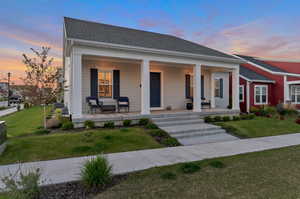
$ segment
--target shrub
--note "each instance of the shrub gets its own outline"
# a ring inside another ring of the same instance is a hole
[[[67,121],[63,123],[61,127],[63,130],[69,130],[74,128],[74,126],[72,122],[71,121]]]
[[[0,112],[2,110],[6,110],[8,108],[4,107],[0,107]]]
[[[230,121],[232,119],[228,116],[225,116],[221,119],[225,122]]]
[[[95,128],[95,122],[90,120],[86,120],[84,123],[85,128],[90,129],[91,128]]]
[[[168,134],[162,130],[154,130],[149,132],[151,136],[156,137],[168,137]]]
[[[131,125],[132,121],[133,120],[124,120],[123,122],[123,126],[126,126],[127,127]]]
[[[226,165],[222,162],[217,160],[215,161],[213,161],[209,163],[209,165],[215,168],[224,168],[225,166]]]
[[[39,169],[32,170],[30,171],[24,172],[19,169],[20,173],[11,174],[11,173],[6,177],[1,178],[2,183],[3,181],[4,187],[3,191],[7,191],[8,198],[17,199],[30,199],[39,198],[40,192],[39,183],[41,174]]]
[[[51,133],[50,132],[50,130],[46,129],[39,129],[35,131],[34,134],[43,135]]]
[[[232,120],[235,121],[241,120],[240,119],[240,117],[238,116],[233,116]]]
[[[143,126],[147,125],[150,121],[148,118],[141,118],[139,121],[139,125]]]
[[[27,102],[25,103],[24,104],[24,109],[26,109],[30,108],[30,104]]]
[[[171,172],[166,172],[162,174],[161,173],[161,178],[164,179],[172,180],[177,178],[175,177],[177,177],[175,173]]]
[[[56,109],[55,110],[55,115],[56,119],[61,120],[62,118],[62,109],[58,108]]]
[[[212,117],[211,116],[208,116],[204,117],[204,120],[206,123],[210,123],[214,121]]]
[[[219,122],[223,120],[222,119],[221,116],[215,116],[214,119],[215,122]]]
[[[265,106],[264,109],[265,110],[267,114],[269,114],[273,115],[277,113],[277,111],[276,107],[270,106]]]
[[[259,112],[259,108],[252,106],[250,109],[250,113],[255,113]]]
[[[114,128],[115,126],[114,122],[108,122],[104,123],[104,128]]]
[[[177,139],[169,137],[167,138],[166,138],[162,140],[162,144],[169,147],[179,146],[180,144],[177,140]]]
[[[255,114],[248,114],[248,119],[250,119],[250,120],[255,118]]]
[[[106,158],[102,156],[98,156],[98,157],[91,159],[86,162],[81,170],[81,179],[87,186],[92,187],[104,186],[112,182],[112,168],[109,164]]]
[[[157,125],[151,122],[149,122],[145,127],[145,128],[150,129],[157,129],[158,128]]]
[[[184,163],[180,168],[183,173],[193,173],[199,171],[201,168],[198,164],[194,163]]]
[[[242,114],[241,116],[240,114],[240,119],[243,120],[247,120],[248,118],[247,114]]]
[[[298,118],[294,121],[298,124],[300,124],[300,118]]]

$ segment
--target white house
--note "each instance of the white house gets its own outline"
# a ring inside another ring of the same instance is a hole
[[[105,104],[115,104],[118,97],[123,96],[128,97],[130,102],[130,111],[142,115],[148,115],[153,113],[157,110],[167,110],[185,111],[189,100],[193,98],[193,112],[200,112],[205,108],[200,106],[205,102],[210,105],[210,109],[226,109],[231,102],[233,110],[239,111],[239,64],[243,62],[238,58],[174,36],[92,22],[69,18],[64,18],[64,25],[63,52],[65,81],[68,88],[64,95],[64,102],[73,118],[80,118],[89,113],[89,108],[85,98],[91,96],[96,97]],[[232,84],[228,84],[230,75],[232,79]]]

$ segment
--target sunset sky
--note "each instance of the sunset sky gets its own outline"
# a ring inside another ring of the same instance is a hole
[[[22,63],[22,53],[30,54],[30,48],[38,48],[43,45],[51,46],[51,55],[55,60],[54,65],[62,66],[62,30],[63,16],[95,21],[99,22],[157,32],[170,34],[205,45],[209,47],[230,53],[237,53],[262,57],[300,59],[300,1],[294,0],[190,0],[181,1],[160,0],[118,0],[38,0],[1,0],[0,15],[0,82],[7,72],[12,72],[15,83],[19,83],[18,78],[23,75],[25,67]]]

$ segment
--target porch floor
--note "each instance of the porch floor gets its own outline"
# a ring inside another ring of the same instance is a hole
[[[175,115],[173,116],[186,115],[198,115],[201,117],[212,115],[234,114],[238,114],[241,112],[238,110],[214,108],[212,109],[204,109],[203,108],[201,112],[193,112],[193,110],[152,110],[150,115],[143,115],[139,112],[132,112],[110,113],[103,113],[87,114],[83,114],[81,118],[75,118],[74,117],[73,122],[82,122],[86,120],[101,121],[114,121],[130,119],[132,120],[136,119],[145,118],[150,118],[165,117]]]

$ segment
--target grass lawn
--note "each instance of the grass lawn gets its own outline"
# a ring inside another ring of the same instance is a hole
[[[79,132],[57,133],[47,135],[18,137],[9,139],[8,147],[0,159],[0,164],[15,163],[19,161],[23,162],[45,160],[82,156],[102,153],[109,153],[129,151],[163,147],[158,143],[142,128],[132,127],[133,128],[109,129],[100,129],[86,130]]]
[[[200,162],[201,170],[191,174],[183,174],[180,169],[180,165],[169,166],[165,167],[155,168],[136,173],[129,174],[126,180],[110,188],[96,197],[95,199],[124,198],[147,198],[163,199],[167,198],[178,199],[186,198],[217,199],[247,199],[260,198],[285,199],[300,198],[300,146],[293,147],[241,155],[218,159],[225,163],[225,168],[214,168],[208,165],[209,160]],[[161,175],[167,172],[172,172],[177,175],[175,179],[162,179]]]
[[[23,135],[32,134],[38,127],[42,126],[43,122],[43,108],[41,107],[36,106],[28,109],[25,109],[19,112],[16,112],[12,114],[2,117],[0,117],[0,120],[5,121],[6,121],[7,127],[8,137],[22,136]]]
[[[295,122],[295,118],[293,117],[287,118],[284,120],[280,120],[276,118],[258,117],[254,118],[256,119],[250,120],[231,121],[229,122],[220,122],[216,123],[216,124],[221,126],[226,129],[230,132],[240,137],[245,138],[261,137],[266,136],[273,136],[282,134],[295,133],[300,133],[300,125],[296,123]]]

